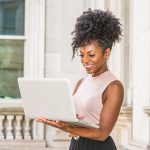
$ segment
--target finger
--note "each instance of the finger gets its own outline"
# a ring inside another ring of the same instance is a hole
[[[38,122],[41,121],[41,118],[37,118],[33,120],[36,121]]]
[[[61,121],[55,121],[49,120],[45,118],[39,118],[35,120],[37,120],[37,121],[51,126],[64,130],[70,125]]]
[[[56,124],[56,121],[49,120],[44,118],[40,119],[40,120],[46,123],[51,125],[52,123],[52,125]]]
[[[78,114],[76,115],[78,119],[83,119],[85,116],[81,114]]]
[[[46,121],[42,119],[35,119],[35,121],[43,123],[46,123]]]
[[[35,120],[35,121],[46,124],[47,123],[39,119],[37,120]]]
[[[38,118],[36,119],[35,120],[35,121],[40,122],[45,124],[52,125],[54,126],[55,122],[56,121],[52,121],[44,118]]]

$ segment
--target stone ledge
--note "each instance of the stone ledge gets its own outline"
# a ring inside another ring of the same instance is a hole
[[[2,107],[4,108],[0,107],[0,115],[24,115],[24,111],[22,107]]]
[[[116,124],[124,125],[126,123],[130,123],[132,120],[132,107],[130,106],[122,106],[120,112],[118,119]]]
[[[120,115],[132,115],[132,106],[122,106],[120,111]]]
[[[11,140],[1,139],[0,142],[0,148],[3,147],[4,148],[19,147],[37,147],[42,148],[46,147],[46,142],[43,140],[20,140],[14,139],[16,140]]]
[[[4,147],[0,147],[0,150],[68,150],[66,149],[57,149],[59,148],[55,149],[46,147],[45,148],[33,147],[35,148],[23,147],[10,147],[12,148]]]
[[[4,108],[17,107],[23,107],[23,103],[21,99],[8,99],[10,100],[6,99],[1,99],[0,97],[0,108]]]

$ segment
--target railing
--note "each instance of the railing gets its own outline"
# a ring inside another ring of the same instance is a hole
[[[34,124],[33,120],[29,119],[24,116],[24,113],[22,108],[0,108],[0,139],[33,139],[33,133],[34,127],[33,129]]]
[[[44,137],[45,135],[44,130],[44,125],[40,123],[38,123],[33,120],[29,119],[24,116],[24,112],[22,106],[16,106],[16,104],[12,105],[14,106],[8,107],[7,105],[4,107],[0,106],[0,147],[5,146],[18,145],[18,140],[20,145],[26,146],[30,145],[35,146],[45,147],[46,145]],[[113,135],[115,141],[117,145],[123,145],[121,146],[129,145],[131,140],[130,138],[131,136],[131,132],[132,112],[132,108],[130,107],[123,107],[121,110],[117,123],[114,130]],[[145,109],[145,112],[147,112],[147,109]]]
[[[3,145],[3,146],[8,145],[8,142],[6,141],[9,141],[9,146],[11,140],[12,145],[18,144],[18,141],[20,141],[20,145],[23,145],[23,143],[27,146],[32,144],[32,146],[36,145],[45,147],[46,144],[44,138],[44,125],[33,120],[25,117],[24,114],[24,112],[22,106],[15,106],[11,107],[6,106],[4,107],[0,107],[0,146]]]

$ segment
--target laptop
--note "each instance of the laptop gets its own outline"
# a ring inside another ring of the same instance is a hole
[[[70,86],[70,80],[65,78],[18,78],[18,82],[22,101],[23,101],[23,106],[26,118],[27,117],[33,119],[37,118],[42,117],[46,118],[50,120],[57,120],[67,122],[74,126],[78,126],[92,128],[97,128],[100,126],[93,124],[91,124],[82,120],[77,119],[75,110],[72,98],[72,94]]]

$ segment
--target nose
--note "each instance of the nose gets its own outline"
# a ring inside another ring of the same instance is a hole
[[[81,60],[83,64],[88,64],[89,60],[89,58],[86,54]]]

